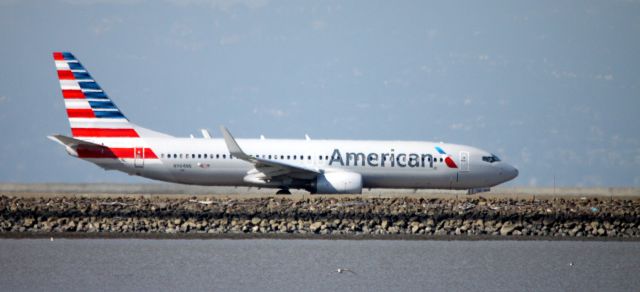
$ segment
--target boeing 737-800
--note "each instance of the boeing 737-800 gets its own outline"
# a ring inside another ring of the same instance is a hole
[[[279,189],[279,194],[288,194],[290,189],[303,189],[315,194],[360,194],[363,188],[454,189],[484,189],[509,181],[518,175],[517,169],[499,159],[496,155],[474,147],[453,144],[410,141],[312,140],[308,138],[299,140],[279,139],[235,139],[226,128],[221,127],[223,139],[214,139],[207,135],[202,138],[180,138],[147,129],[131,123],[117,107],[72,53],[56,51],[53,55],[71,129],[71,136],[53,135],[48,137],[62,145],[70,155],[93,163],[107,170],[115,170],[156,180],[186,184],[214,186],[247,186]]]

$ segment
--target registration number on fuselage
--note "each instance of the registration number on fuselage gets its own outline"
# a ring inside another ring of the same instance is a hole
[[[173,164],[174,169],[175,168],[182,169],[190,168],[188,169],[192,168],[191,164]]]

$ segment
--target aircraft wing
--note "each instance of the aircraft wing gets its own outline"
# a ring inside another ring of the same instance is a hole
[[[258,157],[251,156],[245,153],[240,147],[229,131],[224,127],[220,127],[224,137],[225,142],[230,152],[230,154],[239,159],[252,163],[255,167],[255,169],[249,172],[247,177],[249,181],[253,178],[263,181],[269,179],[282,176],[299,179],[306,179],[310,180],[322,173],[322,170],[315,168],[298,165],[290,164],[286,162],[263,159]]]

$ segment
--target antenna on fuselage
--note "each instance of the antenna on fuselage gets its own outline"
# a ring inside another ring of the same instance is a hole
[[[306,141],[310,141],[311,139],[308,134],[305,134],[305,139]]]

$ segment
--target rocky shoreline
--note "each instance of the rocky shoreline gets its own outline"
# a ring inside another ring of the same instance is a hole
[[[237,197],[202,197],[168,198],[148,196],[130,197],[13,197],[1,195],[0,200],[0,235],[24,235],[74,234],[127,236],[132,235],[189,235],[201,238],[220,236],[246,236],[271,237],[288,236],[310,238],[318,237],[341,238],[353,236],[369,236],[375,238],[412,236],[458,238],[474,237],[527,238],[581,238],[640,239],[640,199],[579,197],[573,198],[541,198],[521,199],[473,197],[447,198],[393,197],[388,198],[356,196],[335,197],[313,196],[304,198],[276,197],[247,198]]]

